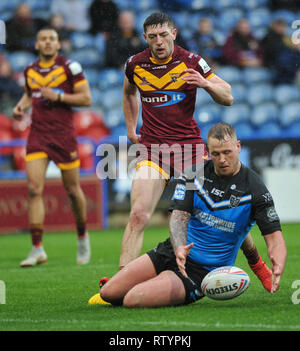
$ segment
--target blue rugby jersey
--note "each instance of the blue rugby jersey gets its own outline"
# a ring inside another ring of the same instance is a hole
[[[243,165],[238,173],[231,177],[220,177],[215,174],[212,160],[203,163],[204,170],[192,175],[191,170],[187,170],[177,181],[170,208],[189,212],[191,216],[187,231],[187,245],[193,241],[194,245],[190,251],[189,256],[192,260],[200,264],[206,269],[211,270],[221,266],[234,265],[238,251],[248,233],[256,222],[259,227],[263,236],[281,230],[280,221],[275,209],[272,197],[268,190],[260,178],[255,172]]]

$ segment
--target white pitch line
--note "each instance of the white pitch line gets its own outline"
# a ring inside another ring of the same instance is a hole
[[[186,327],[191,327],[199,329],[199,331],[205,328],[232,329],[249,329],[262,330],[266,329],[285,330],[300,330],[300,325],[287,325],[265,324],[244,324],[240,323],[236,324],[214,323],[182,322],[172,322],[168,321],[164,322],[163,321],[155,322],[139,322],[125,321],[126,326],[130,325],[134,326],[138,325],[139,326],[143,325],[146,326],[153,326],[160,327],[158,326]],[[91,323],[95,325],[95,320],[70,320],[48,319],[0,319],[0,323],[30,323],[34,324],[47,323],[51,323],[55,324],[59,323],[68,324],[84,324]],[[112,322],[111,324],[115,324],[120,330],[120,323],[116,322]]]

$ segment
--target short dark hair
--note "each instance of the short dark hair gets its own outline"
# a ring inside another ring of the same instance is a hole
[[[42,27],[38,30],[38,31],[36,35],[37,37],[38,35],[41,31],[48,30],[52,30],[56,32],[59,39],[59,34],[57,30],[53,27],[49,25],[47,25]]]
[[[234,127],[227,123],[218,123],[213,126],[210,129],[208,133],[207,140],[207,142],[209,138],[214,138],[220,141],[226,140],[225,139],[225,137],[228,136],[233,139],[235,139],[237,138],[235,129],[234,128]]]
[[[155,25],[153,26],[162,25],[166,23],[167,23],[170,28],[174,28],[176,27],[174,22],[171,18],[171,17],[166,14],[162,12],[157,12],[153,13],[149,16],[146,19],[143,25],[144,31],[145,33],[146,31],[148,26],[150,26]]]

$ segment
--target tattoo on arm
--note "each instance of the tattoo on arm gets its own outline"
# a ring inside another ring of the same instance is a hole
[[[189,212],[177,210],[173,210],[170,221],[170,238],[174,251],[175,252],[178,247],[182,245],[186,245],[187,235],[187,228],[191,215]]]

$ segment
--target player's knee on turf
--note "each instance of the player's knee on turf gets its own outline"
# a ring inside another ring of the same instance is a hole
[[[138,287],[140,286],[134,286],[125,296],[123,302],[123,306],[129,308],[137,308],[148,307],[145,301],[145,292]]]
[[[109,284],[109,282],[108,281],[100,290],[100,295],[103,300],[112,304],[113,305],[121,305],[123,302],[123,296],[121,296],[118,288],[113,284]]]

